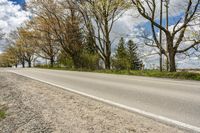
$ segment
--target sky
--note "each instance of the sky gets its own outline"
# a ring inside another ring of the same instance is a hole
[[[7,36],[11,31],[16,30],[16,28],[21,26],[26,21],[29,19],[29,13],[21,9],[21,6],[24,1],[20,0],[21,1],[12,1],[4,0],[0,0],[0,29],[2,29],[4,33],[6,33]],[[4,47],[5,42],[6,44],[5,40],[1,40],[0,43],[0,52],[2,51],[2,47]]]
[[[9,0],[15,3],[23,6],[23,5],[25,2],[25,0]]]
[[[29,18],[29,13],[23,10],[22,11],[21,5],[22,7],[25,1],[26,0],[0,0],[0,28],[1,30],[2,28],[5,33],[9,33],[14,30],[18,27],[22,26],[26,20],[27,21]],[[143,29],[150,30],[150,23],[141,17],[138,17],[135,10],[128,10],[115,24],[111,35],[111,39],[116,41],[115,42],[116,44],[118,40],[121,36],[126,37],[129,39],[132,39],[132,37],[139,32],[141,26]],[[171,0],[171,7],[174,7],[170,9],[170,24],[173,25],[182,15],[184,5],[180,5],[180,3],[185,3],[183,2],[188,0]],[[196,61],[200,62],[200,61],[195,59],[195,61],[187,58],[183,59],[177,62],[180,64],[188,64],[183,66],[183,67],[187,66],[188,67],[193,67],[197,66],[200,67],[200,65]],[[155,61],[159,59],[157,59],[157,56],[147,58],[148,62],[151,62],[150,66],[154,66],[152,65],[157,64],[159,63]],[[146,49],[150,50],[147,52],[151,53],[155,52],[155,49],[146,48],[145,49],[146,52]],[[5,41],[0,41],[0,52],[4,43],[5,45]],[[135,41],[141,41],[136,39],[135,39]],[[141,48],[142,52],[140,53],[143,53],[143,49]],[[113,47],[113,51],[114,49],[116,47]],[[165,24],[165,19],[164,22]]]
[[[27,20],[28,20],[28,15],[29,15],[27,11],[22,10],[21,6],[24,1],[23,0],[13,1],[15,0],[11,1],[5,0],[0,0],[0,27],[5,33],[9,33],[10,31],[14,30],[22,24]]]

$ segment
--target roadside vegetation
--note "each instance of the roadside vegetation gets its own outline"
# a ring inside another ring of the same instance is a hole
[[[0,105],[0,120],[4,119],[6,116],[6,112],[7,108],[3,105]]]
[[[200,73],[194,72],[189,72],[181,70],[178,71],[180,72],[172,72],[164,71],[160,72],[159,70],[129,70],[131,71],[123,70],[107,70],[101,69],[103,70],[98,70],[80,69],[71,69],[63,67],[52,67],[54,68],[44,65],[42,66],[36,66],[36,68],[46,69],[55,70],[62,70],[71,71],[88,72],[100,73],[111,74],[125,75],[136,76],[143,76],[147,77],[164,78],[174,79],[189,80],[193,80],[200,81]]]
[[[152,70],[136,71],[138,70],[134,71],[134,70],[127,72],[129,71],[115,71],[109,70],[111,71],[95,71],[98,72],[106,73],[115,74],[129,75],[140,76],[154,77],[161,78],[165,78],[180,79],[195,80],[199,80],[200,82],[200,74],[196,73],[186,72],[169,72],[165,71],[161,72],[157,70]]]
[[[4,110],[0,110],[0,120],[6,117],[4,116],[6,115]]]
[[[193,27],[199,24],[195,22],[199,20],[199,8],[200,0],[188,0],[184,5],[182,16],[177,21],[172,23],[169,15],[173,5],[169,0],[164,0],[157,4],[156,0],[134,0],[130,1],[124,0],[94,0],[78,1],[70,0],[64,1],[44,0],[30,0],[27,4],[26,9],[31,11],[32,15],[30,20],[26,22],[23,26],[12,32],[7,38],[8,45],[0,56],[0,67],[8,67],[21,65],[22,67],[43,66],[45,65],[53,69],[60,68],[65,68],[69,70],[83,70],[110,73],[125,74],[141,76],[145,76],[171,78],[190,79],[199,80],[199,75],[194,73],[184,72],[177,72],[177,56],[191,56],[191,52],[195,54],[195,51],[199,51],[200,41],[198,28]],[[142,17],[148,21],[150,25],[149,34],[144,31],[136,37],[132,37],[120,34],[113,38],[113,28],[117,21],[122,17],[124,13],[133,10],[141,17]],[[153,53],[141,55],[141,53],[146,53],[147,49],[153,49],[156,55],[161,58],[156,58],[156,63],[160,66],[153,68],[161,71],[145,70],[144,59],[148,56],[152,56]],[[4,35],[0,29],[0,39],[2,39]],[[143,49],[139,48],[142,44]],[[166,21],[164,25],[163,21]]]

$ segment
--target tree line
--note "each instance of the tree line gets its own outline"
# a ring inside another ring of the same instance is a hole
[[[129,1],[125,0],[67,0],[63,1],[47,0],[33,0],[28,3],[26,8],[31,11],[32,15],[30,19],[25,25],[10,34],[9,46],[8,46],[0,57],[1,66],[11,66],[21,64],[24,68],[27,61],[29,67],[33,66],[32,62],[38,57],[49,60],[49,67],[53,67],[58,65],[78,69],[114,69],[121,70],[125,69],[130,70],[137,70],[143,68],[143,64],[138,54],[137,45],[131,39],[126,42],[124,38],[121,38],[113,55],[112,48],[113,42],[111,39],[111,33],[115,24],[118,20],[127,10],[134,9],[143,17],[150,22],[151,26],[153,43],[149,44],[151,42],[144,43],[150,47],[155,47],[160,50],[160,54],[166,56],[169,69],[171,72],[176,71],[176,54],[185,52],[193,48],[197,48],[199,46],[200,40],[195,37],[199,35],[191,36],[189,39],[190,44],[182,48],[182,44],[184,40],[184,36],[190,24],[197,16],[200,0],[187,0],[187,7],[182,18],[176,23],[172,31],[169,27],[169,17],[166,18],[167,24],[164,26],[163,24],[156,21],[156,13],[161,7],[157,5],[156,0],[133,0]],[[158,39],[159,35],[157,34],[156,29],[160,29],[160,33],[164,33],[166,41],[165,44]],[[166,6],[166,16],[168,16],[169,2],[161,0]]]

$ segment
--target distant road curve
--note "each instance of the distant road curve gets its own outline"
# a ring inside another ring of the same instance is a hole
[[[7,70],[17,74],[21,75],[44,82],[84,95],[119,107],[124,108],[143,115],[171,124],[196,132],[200,132],[200,82],[196,81],[179,80],[163,79],[143,77],[118,75],[106,74],[93,73],[85,72],[61,71],[56,70],[36,69],[9,69]]]

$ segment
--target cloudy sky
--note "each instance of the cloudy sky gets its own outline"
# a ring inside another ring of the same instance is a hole
[[[0,0],[0,30],[1,28],[3,32],[7,34],[6,35],[10,33],[10,32],[14,30],[18,27],[22,25],[28,19],[29,14],[21,9],[21,5],[25,2],[23,0],[13,1],[4,0]],[[1,40],[0,43],[0,53],[3,48],[6,42],[4,41],[6,40]]]
[[[18,1],[20,0],[14,2],[13,4],[13,1],[15,0],[11,1],[5,0],[0,0],[0,28],[6,33],[8,33],[20,26],[24,22],[28,19],[28,13],[22,10],[20,5],[18,5],[23,3],[23,1],[22,0]]]
[[[25,0],[0,0],[0,29],[4,29],[2,30],[6,33],[8,33],[23,25],[23,23],[29,19],[29,13],[23,10],[22,10],[21,6],[24,4]],[[141,17],[138,17],[137,12],[133,10],[129,10],[124,14],[122,18],[120,18],[118,22],[115,24],[114,29],[112,33],[112,37],[115,38],[119,38],[122,36],[127,37],[127,36],[131,37],[138,33],[139,31],[138,32],[139,27],[143,27],[143,29],[149,29],[149,23]],[[188,1],[186,0],[171,0],[170,2],[172,8],[170,10],[170,24],[172,25],[181,17],[182,17],[184,7],[184,1]],[[199,60],[199,59],[194,57],[192,60],[188,58],[182,59],[178,61],[178,65],[182,67],[200,67]],[[147,62],[154,62],[148,65],[152,66],[159,63],[156,62],[157,58],[156,56],[152,57],[145,59],[150,61]],[[0,41],[0,49],[2,49],[1,47],[3,43],[6,43],[4,41]],[[150,50],[150,53],[155,52]],[[188,65],[182,65],[183,63]],[[181,6],[180,2],[181,3],[183,4]],[[139,41],[141,40],[137,40],[135,41]]]

